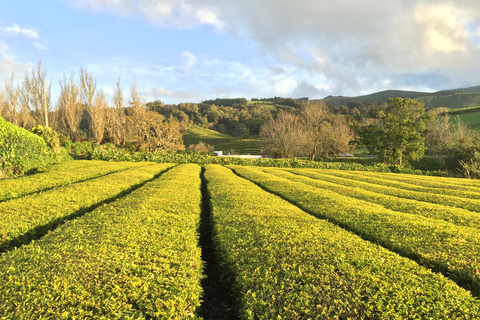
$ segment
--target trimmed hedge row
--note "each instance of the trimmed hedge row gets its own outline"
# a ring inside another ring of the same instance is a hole
[[[352,198],[324,189],[320,189],[263,172],[260,168],[235,166],[229,166],[238,174],[283,197],[303,209],[320,218],[328,219],[360,235],[400,254],[413,258],[426,267],[441,271],[459,284],[478,294],[480,293],[480,277],[478,273],[480,266],[480,234],[477,229],[455,225],[445,221],[390,210],[376,204]]]
[[[480,181],[475,179],[470,179],[447,177],[437,177],[414,175],[407,174],[403,174],[383,173],[382,178],[410,183],[427,187],[439,188],[454,189],[458,189],[460,185],[463,190],[476,192],[480,192]],[[364,172],[365,175],[375,175],[375,173],[371,172]]]
[[[378,174],[351,172],[341,172],[342,177],[348,178],[353,180],[357,180],[378,185],[393,187],[399,189],[412,191],[422,193],[428,193],[435,194],[436,198],[439,195],[444,196],[448,196],[471,199],[480,199],[480,189],[476,190],[466,190],[462,187],[460,191],[458,185],[454,185],[453,188],[445,188],[445,183],[443,186],[440,184],[435,184],[436,179],[432,177],[428,180],[401,181],[397,179]],[[425,185],[419,185],[423,183]]]
[[[133,166],[132,163],[112,163],[100,161],[90,161],[79,160],[75,161],[70,161],[54,165],[47,170],[33,175],[23,176],[13,179],[0,180],[0,201],[16,198],[29,194],[83,180],[98,177],[112,172],[126,169]]]
[[[469,293],[451,281],[387,250],[362,239],[326,221],[318,219],[302,211],[297,207],[263,190],[252,183],[235,175],[229,169],[216,165],[207,165],[205,175],[211,203],[215,245],[220,264],[229,270],[225,275],[232,277],[238,297],[239,314],[241,319],[438,319],[471,318],[480,316],[480,306]]]
[[[344,178],[338,178],[320,173],[320,171],[313,171],[301,169],[292,169],[276,170],[264,169],[263,171],[294,181],[299,182],[319,188],[328,190],[350,197],[378,204],[388,209],[411,214],[416,214],[431,218],[444,220],[462,226],[466,226],[474,228],[480,228],[480,216],[478,213],[463,209],[409,199],[396,197],[392,195],[387,195],[362,189],[361,187],[345,186],[337,181]]]
[[[91,210],[91,206],[96,206],[107,200],[112,198],[134,186],[152,178],[173,165],[169,164],[138,163],[132,168],[105,176],[74,184],[65,186],[0,203],[0,251],[6,250],[10,247],[24,244],[50,228],[51,224],[55,224],[70,216]],[[119,163],[119,167],[124,166]]]
[[[6,253],[0,257],[0,318],[5,319],[183,319],[193,317],[200,303],[202,270],[201,251],[198,245],[201,194],[200,189],[200,167],[196,165],[184,165],[175,167],[121,199],[88,213],[83,217],[68,222],[38,241]]]
[[[428,192],[422,192],[406,190],[388,186],[388,183],[384,183],[387,185],[381,185],[377,184],[371,180],[367,181],[368,178],[363,179],[359,176],[339,170],[326,170],[320,172],[324,174],[345,179],[338,183],[345,185],[357,187],[370,191],[394,196],[409,199],[433,203],[448,206],[466,209],[471,211],[480,212],[480,199],[473,199],[461,198],[454,196],[436,194]]]

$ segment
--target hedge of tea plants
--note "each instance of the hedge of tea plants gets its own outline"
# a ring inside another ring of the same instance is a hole
[[[196,308],[200,305],[202,269],[198,236],[201,202],[199,166],[191,164],[175,167],[119,200],[98,208],[77,219],[68,222],[34,242],[0,256],[0,319],[185,319],[194,317]],[[168,166],[150,166],[159,172]],[[130,179],[134,180],[137,172],[130,171]],[[465,297],[459,297],[455,300],[461,301]]]
[[[8,179],[0,180],[0,201],[3,201],[42,191],[56,187],[97,177],[134,166],[132,163],[125,162],[123,163],[114,163],[99,161],[87,161],[81,160],[79,161],[69,161],[53,165],[42,172],[36,174],[18,177],[14,179]]]
[[[238,298],[238,311],[241,319],[436,319],[475,318],[480,316],[480,306],[469,293],[441,275],[434,273],[410,260],[397,255],[324,220],[318,219],[276,196],[265,191],[251,182],[237,176],[229,169],[216,165],[207,165],[205,175],[211,204],[214,240],[220,264],[225,268],[225,277],[229,277]],[[260,174],[243,167],[234,168],[239,171],[244,168],[247,176],[258,182]],[[292,192],[296,192],[296,186],[291,187]],[[272,181],[280,178],[272,177]]]
[[[475,228],[460,226],[438,219],[429,218],[414,214],[408,214],[387,209],[379,205],[369,202],[356,199],[324,189],[320,189],[300,182],[293,181],[277,176],[263,172],[261,168],[234,166],[229,166],[238,174],[260,185],[271,192],[279,195],[303,209],[320,218],[327,219],[393,251],[414,259],[422,265],[444,273],[461,285],[477,294],[480,294],[480,277],[478,273],[480,266],[480,232]]]
[[[53,226],[68,218],[79,215],[108,200],[112,200],[120,194],[127,191],[136,185],[140,184],[152,178],[173,165],[166,164],[138,163],[131,168],[104,176],[78,183],[72,184],[8,201],[0,202],[0,251],[29,242],[31,239],[43,234]],[[118,168],[125,168],[124,164],[118,163]]]
[[[319,188],[329,190],[343,195],[377,204],[392,210],[412,214],[416,214],[431,218],[440,219],[462,226],[468,226],[474,228],[480,228],[480,216],[478,213],[463,209],[426,202],[410,199],[403,198],[362,189],[361,185],[355,186],[341,185],[343,178],[335,177],[329,175],[323,174],[318,171],[292,169],[284,170],[276,170],[264,169],[263,171],[286,178],[293,181],[299,182]]]

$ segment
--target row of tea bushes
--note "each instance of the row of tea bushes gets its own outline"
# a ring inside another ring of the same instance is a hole
[[[480,192],[480,181],[475,179],[467,179],[448,177],[437,177],[417,175],[405,174],[384,173],[380,176],[384,179],[388,179],[393,181],[397,181],[404,182],[421,186],[432,188],[441,188],[458,190],[461,185],[461,189],[467,191]],[[366,176],[378,176],[373,172],[362,172]]]
[[[225,275],[231,279],[238,297],[238,306],[241,319],[440,319],[473,318],[480,316],[480,306],[467,291],[459,287],[453,282],[387,250],[369,242],[324,220],[317,219],[282,199],[263,190],[254,184],[237,176],[227,168],[216,165],[207,165],[205,174],[211,204],[214,239],[220,264],[229,270]]]
[[[422,265],[443,272],[458,283],[476,293],[480,293],[480,278],[478,274],[480,267],[480,234],[477,229],[455,225],[445,221],[390,210],[376,204],[352,198],[324,189],[320,189],[301,183],[263,172],[260,168],[250,167],[230,166],[235,172],[293,203],[303,209],[320,218],[327,219],[393,251],[415,259]]]
[[[427,192],[420,192],[396,188],[385,185],[381,185],[369,182],[363,181],[360,176],[352,175],[351,172],[345,172],[337,170],[320,171],[324,174],[340,178],[345,178],[342,180],[337,180],[339,184],[357,187],[374,192],[409,199],[433,203],[448,206],[460,208],[471,211],[480,212],[480,199],[474,199],[460,198],[455,196],[443,195]]]
[[[120,194],[127,191],[133,187],[155,177],[156,175],[174,165],[172,164],[139,163],[129,169],[117,172],[101,177],[57,188],[8,201],[0,202],[0,251],[5,251],[11,247],[23,244],[38,236],[43,234],[53,226],[70,217],[81,214],[106,201],[112,200]]]
[[[333,171],[332,173],[339,174],[337,175],[348,179],[361,181],[377,185],[392,187],[399,189],[412,191],[422,193],[428,193],[435,194],[435,197],[449,196],[470,199],[480,199],[480,189],[475,190],[470,187],[470,190],[465,190],[465,187],[459,187],[456,185],[447,189],[445,184],[439,184],[435,183],[437,177],[429,177],[429,181],[424,178],[421,180],[418,179],[413,181],[402,181],[383,175],[368,173],[364,174],[360,174],[357,172],[352,171],[346,172],[337,172]],[[466,179],[455,178],[451,178],[451,181],[458,180],[464,180]],[[423,185],[419,184],[423,181]]]
[[[370,191],[362,189],[360,184],[358,187],[342,185],[341,182],[342,178],[332,176],[321,173],[317,171],[291,169],[283,170],[274,170],[264,169],[263,171],[298,182],[339,193],[346,196],[378,204],[388,209],[411,214],[416,214],[431,218],[440,219],[462,226],[467,226],[475,228],[480,228],[480,216],[478,213],[463,209],[426,202],[403,198]]]
[[[202,269],[198,236],[201,203],[200,180],[200,166],[191,164],[175,167],[121,199],[98,208],[80,218],[68,222],[46,235],[40,240],[0,256],[0,319],[186,319],[194,316],[196,307],[200,304]]]
[[[8,200],[48,189],[105,175],[113,172],[123,170],[135,166],[134,164],[126,162],[122,163],[115,163],[99,161],[69,161],[54,165],[47,170],[43,172],[31,175],[23,176],[13,179],[0,180],[0,201]]]

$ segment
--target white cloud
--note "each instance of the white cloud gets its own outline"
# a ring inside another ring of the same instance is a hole
[[[197,102],[199,98],[197,93],[195,91],[183,90],[170,90],[163,87],[156,87],[151,90],[143,92],[142,91],[142,95],[150,101],[154,100],[158,100],[163,101],[172,99],[174,100],[186,102]]]
[[[182,28],[190,28],[197,25],[210,25],[220,30],[225,24],[219,19],[214,6],[210,5],[205,1],[171,0],[66,0],[64,1],[78,8],[95,11],[104,11],[126,16],[130,15],[143,17],[155,25]]]
[[[46,46],[38,42],[34,42],[33,45],[34,43],[35,48],[37,48],[37,50],[42,51],[50,49]]]
[[[22,35],[28,38],[38,39],[40,37],[39,36],[38,32],[32,29],[28,28],[22,28],[16,24],[15,23],[11,25],[13,26],[5,27],[0,27],[0,36],[2,35],[11,36],[15,36]]]
[[[189,68],[193,66],[197,63],[197,59],[195,55],[192,53],[188,51],[184,51],[180,54],[183,59],[184,66],[185,68]]]
[[[16,56],[12,53],[8,45],[0,40],[0,76],[3,78],[9,78],[13,72],[17,77],[24,74],[26,70],[31,70],[33,64],[29,63],[25,64],[16,60]]]
[[[331,1],[323,0],[281,0],[269,1],[247,0],[196,0],[64,0],[80,8],[142,18],[160,27],[186,28],[207,25],[230,35],[233,39],[242,38],[255,43],[260,63],[245,59],[223,58],[221,51],[218,57],[202,58],[189,51],[181,53],[183,65],[173,67],[175,71],[189,70],[188,74],[179,71],[177,83],[188,77],[192,87],[199,86],[208,99],[216,96],[215,90],[222,88],[225,95],[248,95],[260,97],[277,95],[330,94],[353,95],[387,89],[418,88],[435,90],[480,84],[480,2],[476,0],[399,0],[395,1],[369,0],[358,1],[344,0]],[[164,85],[174,92],[181,92],[181,88]],[[154,72],[164,72],[169,67],[163,66]],[[172,78],[171,74],[165,73],[165,77]]]

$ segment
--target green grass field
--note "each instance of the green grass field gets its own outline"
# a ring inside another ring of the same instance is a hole
[[[465,113],[451,116],[451,118],[453,123],[457,123],[457,115],[461,122],[461,123],[465,124],[468,128],[475,130],[480,130],[480,112],[477,112],[473,113]]]
[[[214,146],[215,151],[229,152],[234,151],[238,154],[246,154],[257,155],[261,154],[260,138],[256,137],[248,139],[240,139],[208,129],[199,127],[192,127],[184,134],[183,138],[185,146],[188,147],[189,145],[196,144],[202,141],[207,144]]]

